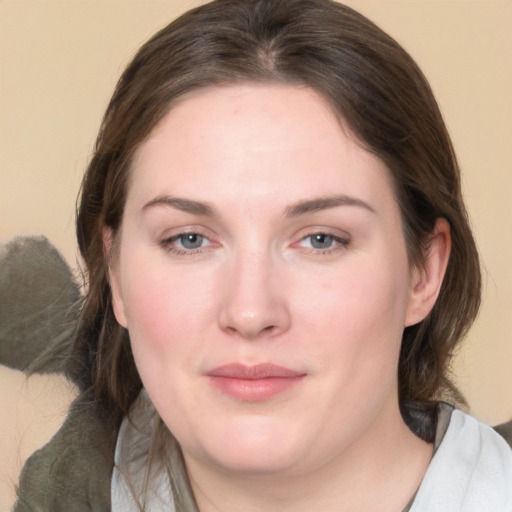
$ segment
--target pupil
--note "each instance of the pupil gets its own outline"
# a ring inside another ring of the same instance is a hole
[[[203,239],[204,238],[200,235],[196,234],[189,234],[185,235],[182,235],[181,240],[181,242],[184,248],[189,249],[193,249],[201,247]]]
[[[332,244],[332,237],[328,235],[324,234],[317,234],[312,236],[312,245],[314,248],[321,249],[330,247]]]

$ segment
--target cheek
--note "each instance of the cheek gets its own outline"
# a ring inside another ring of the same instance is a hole
[[[170,274],[157,267],[145,268],[140,266],[137,277],[126,283],[128,331],[135,363],[144,386],[156,407],[168,425],[176,429],[175,420],[183,416],[186,409],[187,391],[193,388],[192,376],[197,373],[198,361],[201,361],[205,346],[200,341],[207,338],[206,326],[211,307],[202,292],[206,287],[197,287],[183,277],[183,273]]]
[[[340,333],[344,333],[355,341],[359,338],[358,333],[368,332],[377,335],[382,330],[398,332],[402,332],[408,297],[407,277],[401,272],[381,268],[372,270],[371,265],[348,265],[340,272],[317,280],[314,287],[309,289],[308,293],[302,294],[301,309],[305,317],[309,318],[313,328],[324,330],[329,327],[336,328]]]
[[[198,341],[203,339],[213,311],[211,284],[196,274],[192,279],[183,271],[172,269],[167,265],[158,264],[153,261],[151,265],[127,260],[123,291],[124,304],[133,352],[139,371],[144,375],[146,366],[156,372],[167,372],[171,366],[179,365],[187,357],[192,360],[194,350],[198,350]]]
[[[332,374],[346,383],[358,383],[363,387],[372,386],[374,381],[394,379],[400,348],[408,298],[407,277],[399,267],[394,269],[357,264],[344,267],[343,271],[329,279],[324,279],[317,281],[316,291],[303,296],[300,316],[302,329],[315,337],[317,342],[310,343],[310,348],[333,369]]]

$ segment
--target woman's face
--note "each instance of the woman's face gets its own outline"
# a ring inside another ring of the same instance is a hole
[[[296,472],[321,465],[341,455],[368,433],[398,419],[397,364],[403,327],[417,321],[412,310],[412,282],[398,208],[387,168],[379,159],[362,149],[321,97],[309,89],[278,85],[239,85],[205,89],[180,101],[136,152],[112,279],[115,311],[119,322],[128,328],[136,364],[144,385],[161,417],[180,443],[188,463],[244,472]]]

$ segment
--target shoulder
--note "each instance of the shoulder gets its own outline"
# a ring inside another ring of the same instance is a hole
[[[65,422],[49,443],[33,454],[27,461],[22,471],[16,503],[12,512],[45,511],[59,512],[78,510],[83,511],[110,512],[110,480],[113,464],[113,449],[110,430],[106,420],[108,414],[95,403],[91,401],[88,393],[82,393],[73,403]]]
[[[458,510],[466,512],[510,512],[512,508],[512,450],[505,440],[489,426],[480,422],[473,417],[459,410],[454,410],[451,415],[446,433],[435,454],[422,482],[411,512],[423,510],[435,510],[439,512]]]
[[[468,463],[472,463],[476,471],[485,464],[488,470],[496,467],[503,470],[510,478],[507,482],[512,483],[512,449],[502,436],[497,433],[492,427],[479,421],[473,417],[459,410],[454,410],[451,417],[450,424],[446,433],[446,442],[445,451],[448,456],[452,453],[459,455],[463,452],[466,454],[464,461]]]

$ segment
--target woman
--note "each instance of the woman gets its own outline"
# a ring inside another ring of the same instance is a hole
[[[461,196],[459,171],[451,144],[428,84],[410,57],[388,36],[352,9],[324,0],[218,0],[183,15],[143,46],[123,75],[108,108],[82,188],[77,224],[78,239],[90,281],[74,353],[83,363],[83,381],[111,414],[110,428],[117,445],[112,485],[112,510],[306,510],[511,510],[512,454],[505,442],[485,426],[438,400],[463,401],[447,376],[450,357],[477,314],[480,294],[479,262]]]

